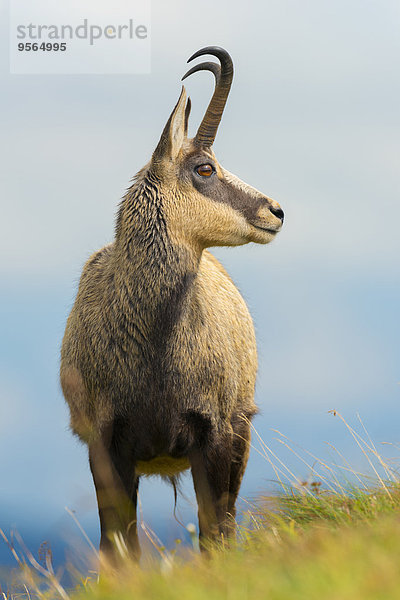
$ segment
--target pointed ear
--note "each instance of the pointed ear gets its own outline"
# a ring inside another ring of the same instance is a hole
[[[175,160],[182,146],[186,134],[185,129],[185,115],[186,93],[185,89],[183,86],[179,99],[166,124],[158,144],[153,154],[153,159],[158,160],[165,158]]]
[[[189,96],[188,98],[185,110],[185,120],[184,129],[185,137],[187,137],[188,131],[188,122],[191,110],[191,100]]]

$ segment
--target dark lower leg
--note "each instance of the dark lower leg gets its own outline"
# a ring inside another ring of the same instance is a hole
[[[194,449],[190,456],[193,480],[198,504],[200,544],[203,549],[205,540],[215,540],[222,537],[226,538],[228,533],[227,526],[227,519],[229,488],[229,482],[232,447],[232,439],[230,432],[219,437],[218,441],[212,440],[201,448]]]
[[[228,505],[227,509],[228,513],[228,521],[229,537],[234,538],[236,533],[236,502],[240,487],[247,464],[249,455],[251,435],[250,428],[250,423],[246,420],[239,419],[238,421],[233,423],[233,429],[232,460],[230,472],[229,492]]]
[[[116,454],[112,451],[111,455],[114,466],[123,486],[124,494],[121,500],[120,508],[121,514],[120,518],[122,526],[121,531],[130,555],[138,560],[140,557],[140,550],[137,529],[137,499],[139,479],[135,474],[135,468],[134,463],[131,457],[124,457],[123,454]]]
[[[89,460],[96,491],[99,512],[101,533],[100,550],[109,557],[115,559],[126,551],[135,556],[139,557],[139,548],[137,536],[136,517],[137,481],[134,476],[134,467],[132,463],[126,464],[120,462],[120,458],[108,449],[104,440],[100,438],[89,445]]]

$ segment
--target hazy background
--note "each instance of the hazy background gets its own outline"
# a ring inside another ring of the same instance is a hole
[[[237,72],[214,148],[223,166],[280,202],[286,214],[284,229],[272,245],[215,251],[242,290],[255,319],[260,357],[257,398],[261,411],[254,424],[267,443],[273,444],[274,427],[302,446],[325,458],[328,452],[325,441],[335,444],[356,464],[360,456],[339,421],[326,412],[335,407],[353,422],[358,411],[375,441],[398,441],[400,437],[399,378],[399,240],[400,6],[397,1],[270,0],[244,3],[232,0],[192,2],[152,0],[152,75],[102,76],[17,76],[8,74],[8,15],[5,0],[1,0],[0,59],[1,180],[0,265],[1,296],[0,439],[0,527],[7,531],[16,526],[33,551],[45,538],[54,546],[57,560],[63,560],[63,542],[75,533],[75,526],[63,506],[73,509],[95,543],[99,540],[94,492],[84,448],[69,434],[67,413],[58,384],[59,350],[66,319],[71,307],[83,263],[94,250],[112,240],[116,206],[132,176],[148,160],[180,92],[180,79],[186,68],[186,60],[195,50],[212,43],[229,49]],[[172,520],[173,491],[156,480],[148,480],[140,489],[145,519],[166,542],[185,535],[184,529]],[[241,495],[251,499],[264,490],[272,491],[275,477],[268,463],[253,451]],[[204,72],[186,81],[192,100],[191,134],[195,132],[213,90],[212,75]],[[189,477],[183,486],[188,499],[179,500],[179,513],[184,523],[196,520]],[[0,542],[0,563],[13,563],[9,551]],[[310,475],[306,467],[297,465],[296,472],[303,477]]]

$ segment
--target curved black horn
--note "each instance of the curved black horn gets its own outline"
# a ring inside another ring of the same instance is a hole
[[[193,73],[202,70],[208,70],[214,73],[216,81],[215,90],[200,126],[194,139],[195,143],[204,147],[209,147],[213,144],[231,86],[233,78],[233,63],[231,58],[227,51],[222,48],[214,46],[210,46],[199,50],[190,57],[187,62],[191,61],[198,57],[206,54],[210,54],[217,57],[220,61],[221,67],[211,62],[202,63],[192,68],[186,73],[182,79],[184,79]]]
[[[221,73],[221,68],[218,64],[211,62],[206,62],[195,65],[185,73],[181,80],[182,81],[192,74],[199,71],[203,70],[207,70],[212,72],[215,77],[216,84],[217,86],[220,79]]]

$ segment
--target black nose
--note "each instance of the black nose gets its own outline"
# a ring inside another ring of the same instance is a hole
[[[284,220],[284,213],[282,209],[281,208],[277,208],[271,207],[268,209],[278,218],[283,222]]]

